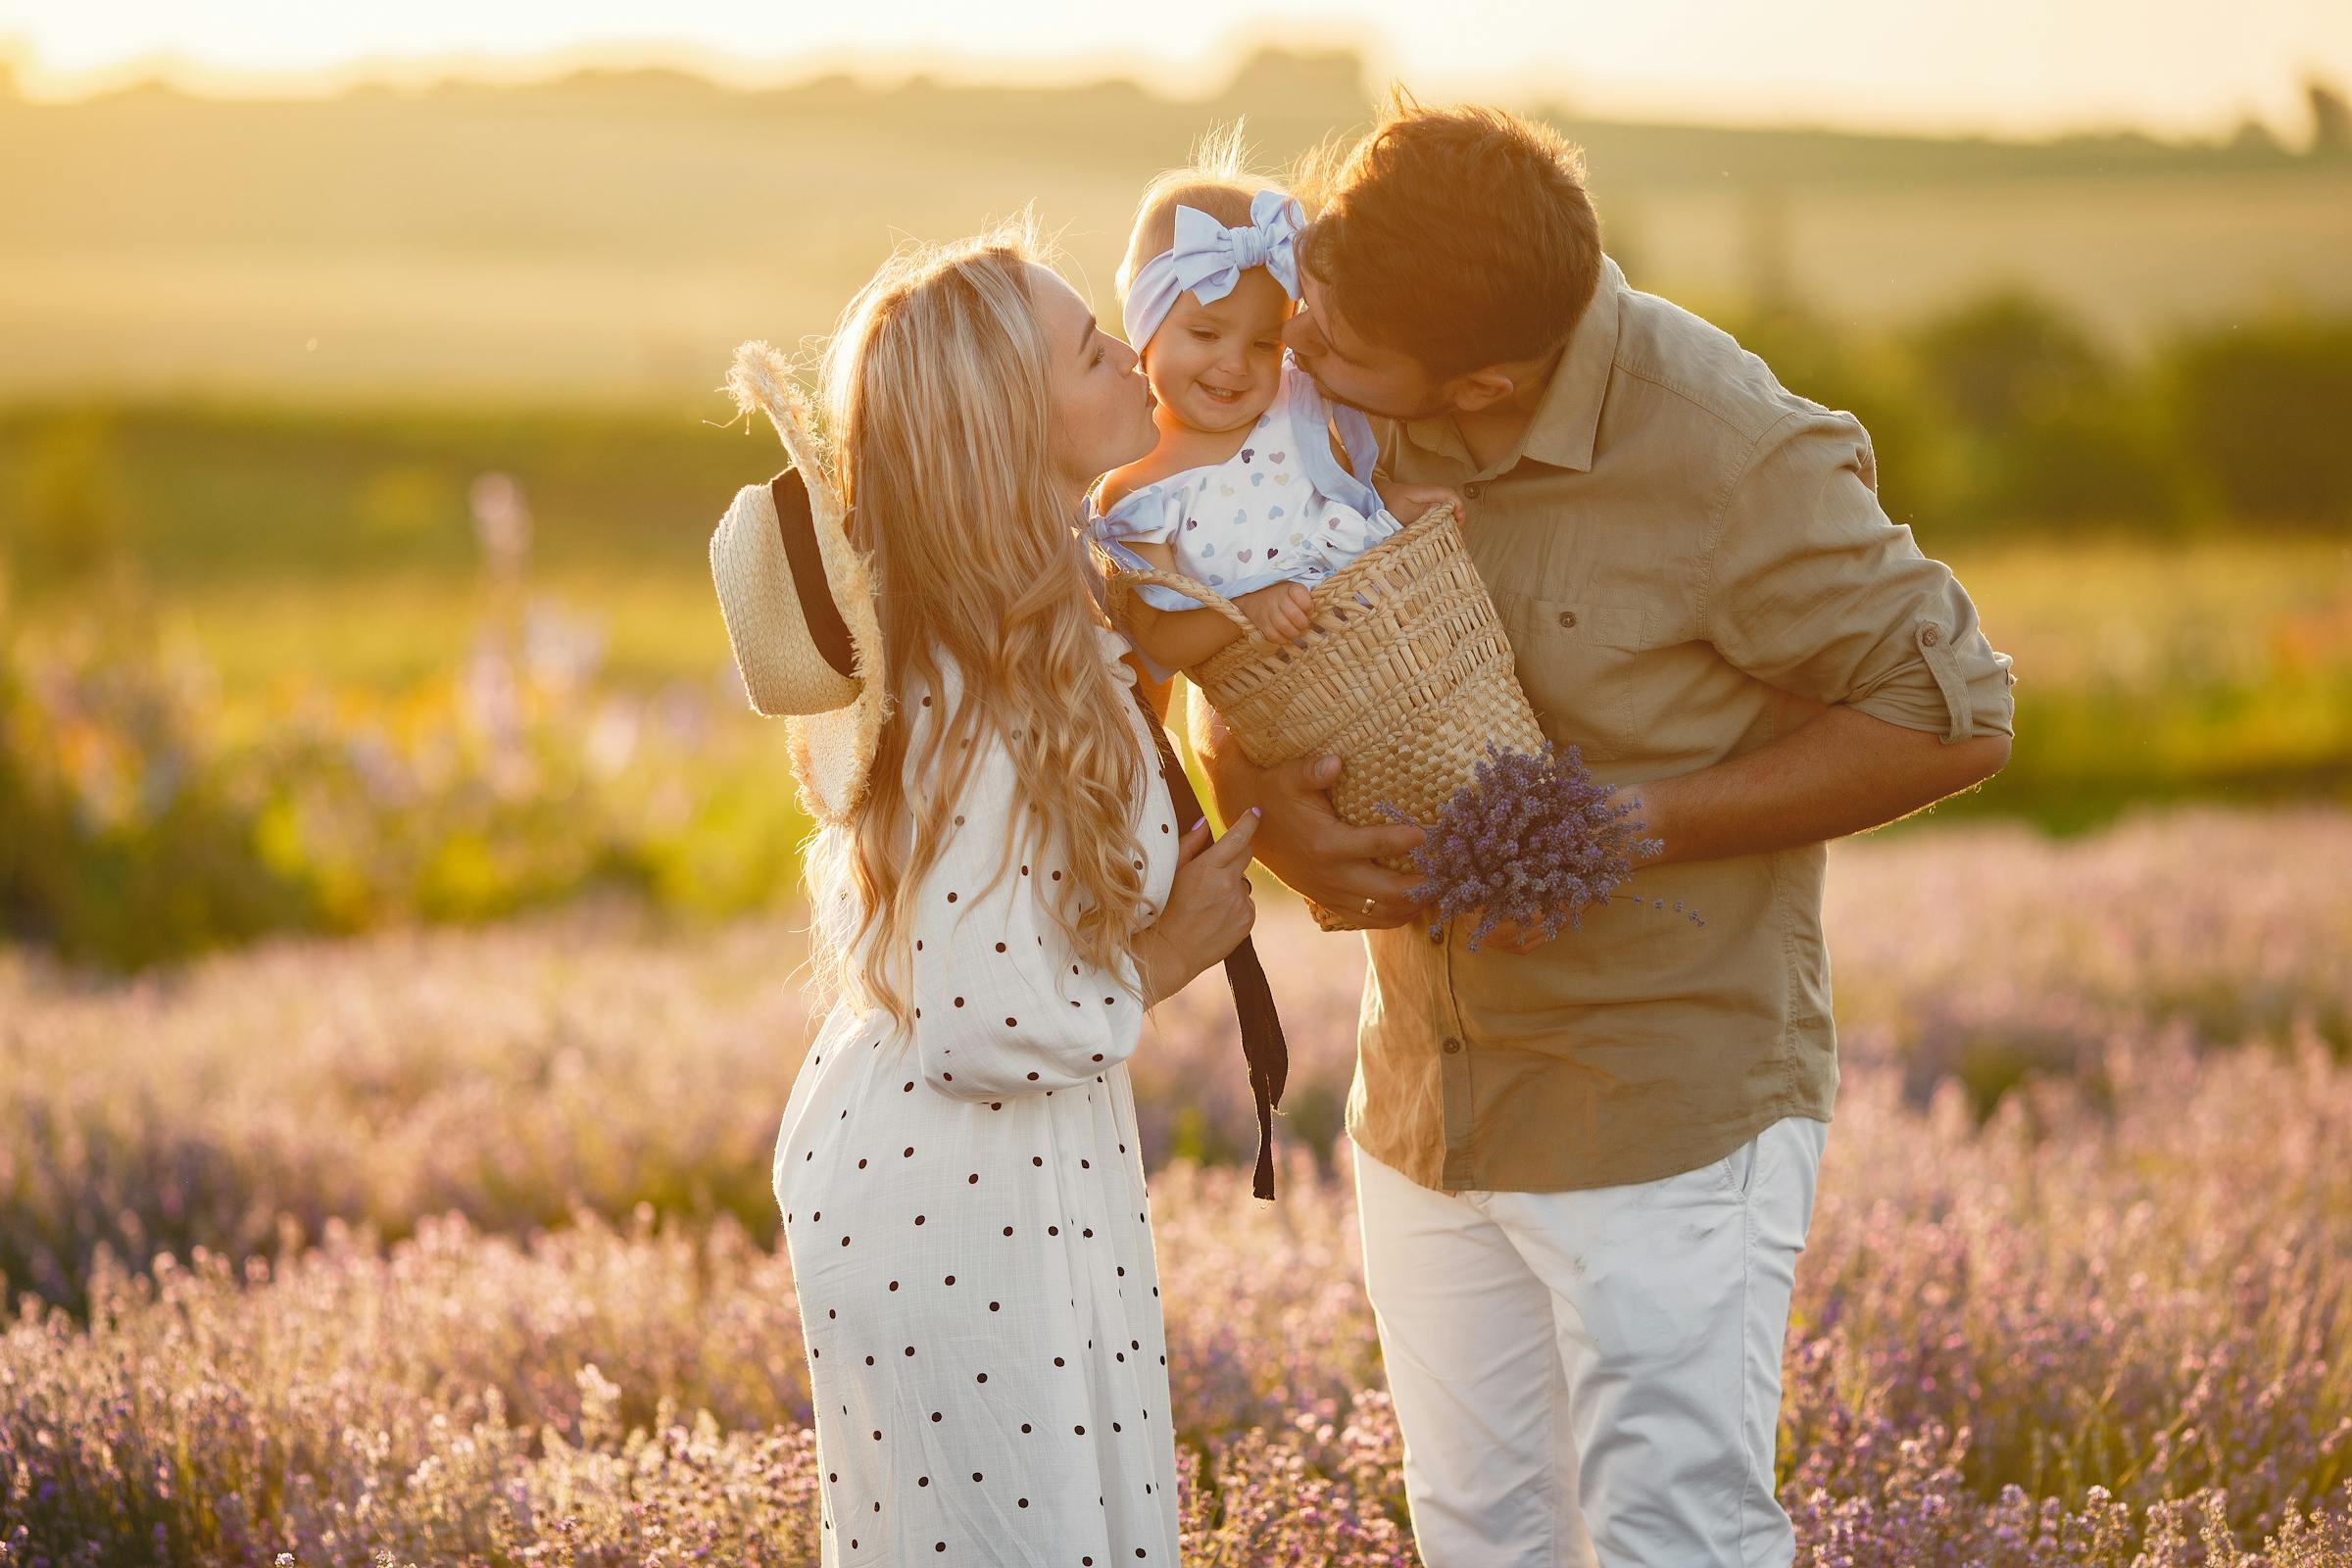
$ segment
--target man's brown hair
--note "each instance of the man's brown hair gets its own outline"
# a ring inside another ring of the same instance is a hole
[[[1314,217],[1298,241],[1300,260],[1340,315],[1369,340],[1416,359],[1433,377],[1443,378],[1496,364],[1540,358],[1563,346],[1595,290],[1602,257],[1597,219],[1584,184],[1583,152],[1550,128],[1498,109],[1477,106],[1425,109],[1400,88],[1394,89],[1379,123],[1345,155],[1329,145],[1302,164],[1298,186]]]

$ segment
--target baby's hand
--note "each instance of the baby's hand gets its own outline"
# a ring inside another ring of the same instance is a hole
[[[1451,488],[1431,484],[1402,482],[1375,474],[1375,487],[1383,504],[1394,517],[1405,522],[1415,521],[1431,507],[1443,504],[1451,506],[1458,519],[1465,514],[1465,504],[1462,497]]]
[[[1234,602],[1268,640],[1278,642],[1291,641],[1302,635],[1308,627],[1311,614],[1311,596],[1304,586],[1296,582],[1282,582],[1239,596]]]

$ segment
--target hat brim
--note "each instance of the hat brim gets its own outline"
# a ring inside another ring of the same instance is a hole
[[[743,486],[711,538],[712,574],[739,671],[754,710],[786,722],[789,760],[806,808],[820,823],[846,824],[863,797],[872,759],[889,710],[881,633],[867,561],[848,537],[842,504],[786,366],[764,343],[744,344],[728,382],[743,407],[758,406],[769,415],[794,463],[766,484]]]

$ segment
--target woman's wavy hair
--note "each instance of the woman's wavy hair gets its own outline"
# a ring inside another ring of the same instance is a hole
[[[822,828],[808,845],[808,875],[816,916],[810,959],[820,988],[909,1026],[912,898],[945,846],[983,733],[994,731],[1011,749],[1024,791],[995,875],[1007,875],[1015,845],[1055,856],[1064,877],[1033,883],[1077,958],[1116,975],[1141,911],[1143,859],[1128,815],[1144,767],[1125,708],[1132,701],[1102,658],[1088,564],[1054,470],[1048,348],[1036,317],[1028,272],[1050,253],[1033,218],[1026,215],[975,238],[945,246],[901,248],[848,306],[824,356],[821,402],[854,542],[871,561],[892,715],[882,727],[866,795],[848,826]],[[932,710],[920,755],[909,756],[910,715],[903,700],[915,681],[943,692],[942,653],[957,666],[961,695],[951,713]]]

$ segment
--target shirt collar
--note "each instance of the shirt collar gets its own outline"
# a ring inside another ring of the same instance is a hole
[[[1558,365],[1515,451],[1496,469],[1507,472],[1523,456],[1565,469],[1587,471],[1591,468],[1601,407],[1618,343],[1624,275],[1618,264],[1604,255],[1593,297],[1576,325]],[[1451,415],[1403,422],[1404,435],[1422,449],[1467,464],[1470,459]]]

